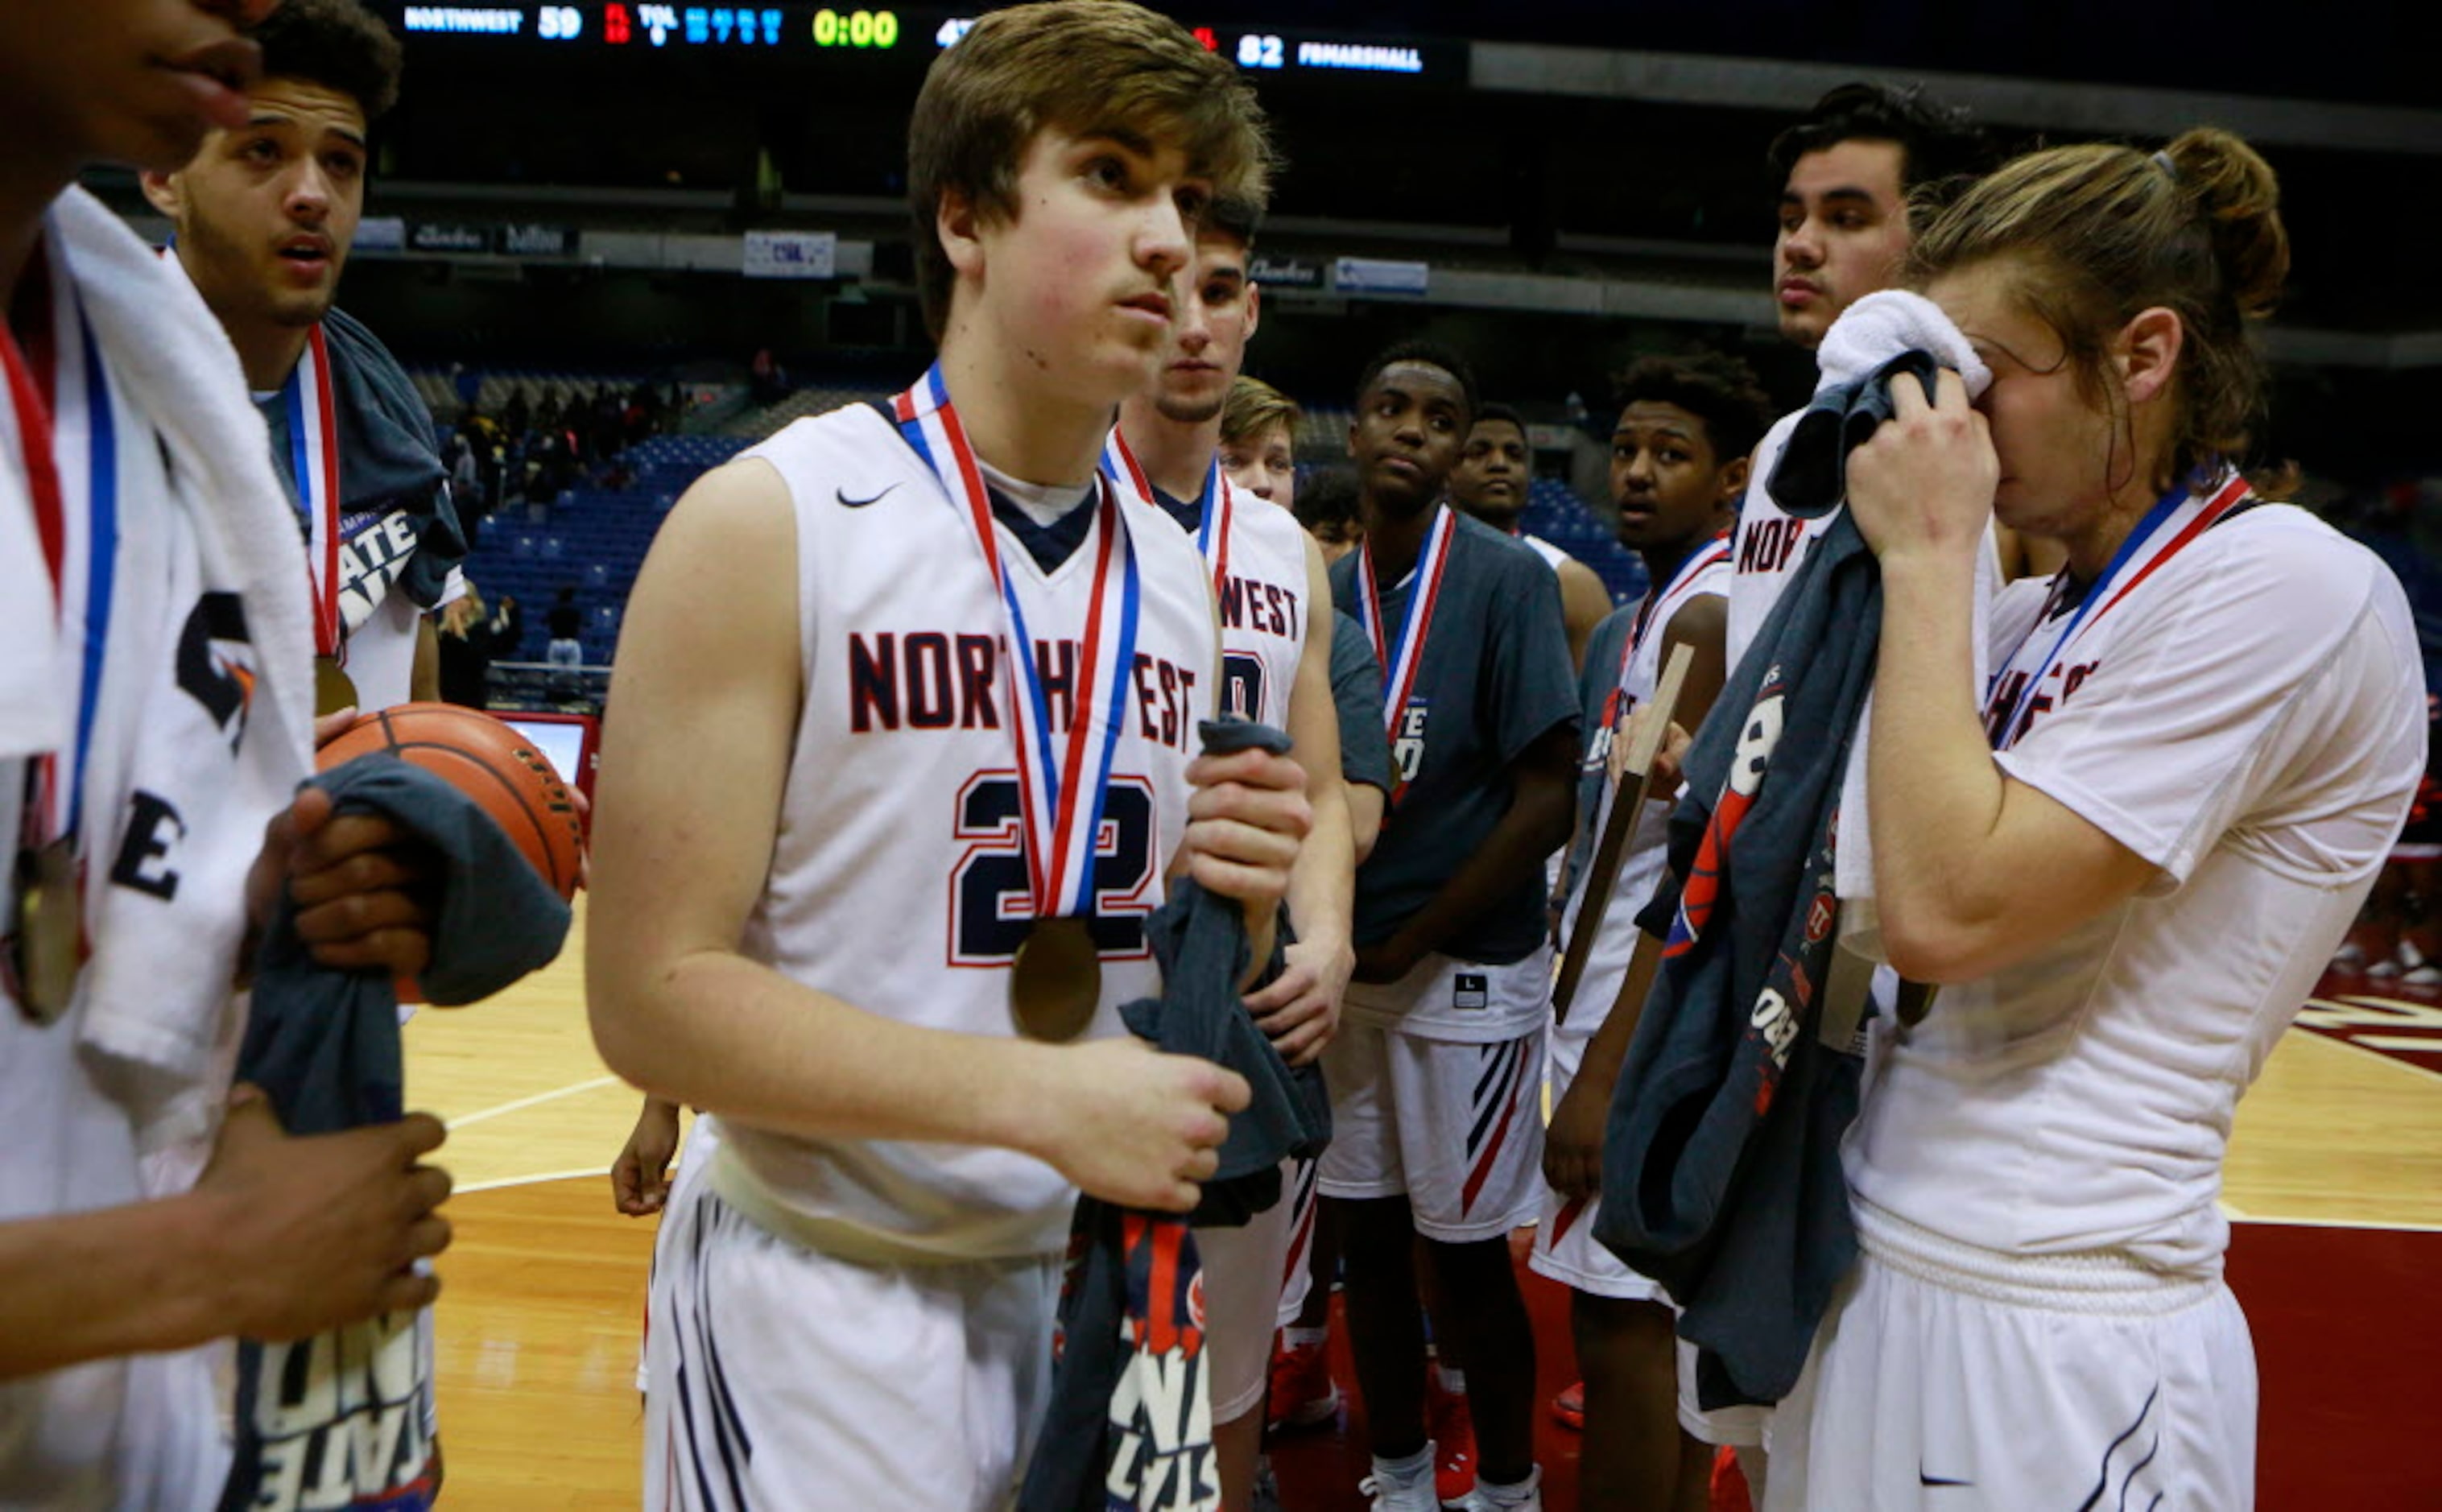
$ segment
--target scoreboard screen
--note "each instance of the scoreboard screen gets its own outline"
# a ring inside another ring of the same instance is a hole
[[[975,12],[750,4],[712,5],[672,0],[590,0],[582,4],[406,5],[389,8],[411,46],[480,46],[496,54],[514,51],[538,62],[545,55],[716,56],[791,62],[827,58],[904,61],[920,70],[938,51],[955,45],[974,23]],[[1467,77],[1466,43],[1331,31],[1194,24],[1190,27],[1201,43],[1255,75],[1325,77],[1355,75],[1463,84]]]

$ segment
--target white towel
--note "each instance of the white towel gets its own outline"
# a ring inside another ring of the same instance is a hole
[[[199,296],[99,201],[73,188],[52,204],[46,218],[121,404],[119,519],[123,550],[86,777],[87,924],[98,949],[80,980],[81,1039],[100,1078],[129,1108],[152,1192],[178,1190],[192,1180],[217,1123],[243,1011],[229,987],[244,929],[243,883],[267,821],[311,770],[311,648],[303,548],[232,347]],[[251,679],[242,714],[215,711],[178,681],[182,648],[188,662]],[[155,827],[173,847],[118,878],[133,818],[158,802],[178,815]],[[243,639],[231,633],[226,606],[242,609]],[[202,609],[208,597],[224,608],[218,622]]]
[[[1922,349],[1960,373],[1971,398],[1980,397],[1992,380],[1990,371],[1944,313],[1929,300],[1908,291],[1886,290],[1860,298],[1834,321],[1818,349],[1819,375],[1817,392],[1865,377],[1903,351]],[[1860,714],[1860,723],[1844,775],[1834,889],[1844,902],[1842,938],[1850,949],[1878,960],[1882,957],[1876,912],[1868,794],[1868,759],[1873,710],[1870,693]],[[1985,550],[1978,556],[1972,622],[1975,687],[1980,695],[1989,668],[1987,622],[1993,598],[2000,584],[1997,543],[1988,525]]]
[[[1832,325],[1817,350],[1818,373],[1817,393],[1867,377],[1889,359],[1908,350],[1922,350],[1963,376],[1971,399],[1980,397],[1992,380],[1989,368],[1941,308],[1923,296],[1904,290],[1884,290],[1864,296],[1849,306]]]

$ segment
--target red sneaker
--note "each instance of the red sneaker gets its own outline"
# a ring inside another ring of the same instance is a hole
[[[1554,1417],[1562,1427],[1582,1432],[1585,1426],[1584,1384],[1581,1380],[1571,1385],[1556,1395],[1551,1405]]]
[[[1477,1448],[1467,1395],[1444,1391],[1438,1380],[1429,1375],[1427,1390],[1427,1429],[1437,1447],[1435,1466],[1435,1492],[1446,1506],[1464,1503],[1476,1488]]]
[[[1270,1365],[1267,1423],[1269,1431],[1318,1426],[1334,1420],[1340,1403],[1340,1393],[1330,1375],[1326,1346],[1321,1344],[1288,1345],[1277,1342]]]

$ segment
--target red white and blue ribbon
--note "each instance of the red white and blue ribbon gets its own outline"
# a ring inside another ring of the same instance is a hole
[[[319,323],[310,330],[306,346],[282,391],[290,446],[289,471],[307,530],[309,577],[317,655],[341,656],[344,639],[338,604],[340,525],[339,451],[330,363],[322,329]]]
[[[1667,626],[1682,602],[1691,593],[1696,580],[1708,567],[1728,562],[1731,556],[1730,535],[1725,531],[1705,542],[1688,556],[1659,590],[1649,590],[1631,623],[1631,629],[1623,647],[1613,697],[1606,713],[1606,728],[1613,727],[1627,711],[1630,702],[1626,691],[1629,671],[1647,634],[1656,626]]]
[[[28,764],[20,846],[34,850],[62,838],[82,844],[84,757],[91,744],[111,621],[118,534],[116,419],[98,345],[79,305],[72,277],[49,267],[50,247],[39,245],[27,267],[39,299],[48,297],[42,323],[31,332],[33,351],[23,351],[0,320],[0,351],[27,487],[62,631],[81,626],[82,634],[64,634],[62,645],[72,660],[77,694],[74,743],[68,750],[42,754]]]
[[[1229,482],[1216,454],[1196,502],[1198,522],[1196,538],[1199,554],[1212,571],[1216,596],[1225,591],[1231,517],[1234,511],[1234,487]],[[1102,466],[1104,475],[1115,483],[1131,488],[1145,502],[1158,505],[1152,483],[1117,427],[1106,439]]]
[[[894,398],[893,410],[903,438],[935,473],[950,504],[964,518],[1000,593],[1007,619],[1006,692],[1016,753],[1034,918],[1092,916],[1096,845],[1133,671],[1141,594],[1139,571],[1113,485],[1100,486],[1095,529],[1084,548],[1096,554],[1070,727],[1055,743],[1042,675],[1017,582],[1005,564],[982,473],[937,364],[917,386]]]
[[[1358,617],[1367,633],[1384,675],[1383,715],[1386,730],[1395,738],[1399,720],[1414,688],[1456,527],[1456,512],[1438,503],[1411,579],[1412,590],[1395,639],[1387,640],[1370,541],[1359,551]]]
[[[2007,750],[2024,737],[2036,713],[2050,703],[2036,694],[2077,640],[2198,537],[2243,503],[2250,495],[2245,480],[2233,472],[2209,493],[2198,495],[2185,480],[2174,484],[2150,509],[2123,541],[2101,575],[2087,590],[2075,611],[2039,662],[2028,656],[2040,627],[2053,618],[2070,582],[2066,568],[2055,580],[2050,599],[2012,657],[1993,675],[1986,696],[1986,727],[1995,750]]]

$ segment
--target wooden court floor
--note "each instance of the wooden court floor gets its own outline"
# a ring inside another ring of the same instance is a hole
[[[463,1509],[628,1508],[639,1504],[642,1411],[634,1375],[651,1229],[614,1211],[606,1174],[631,1128],[640,1100],[601,1066],[585,1022],[581,971],[583,900],[560,960],[499,998],[468,1009],[422,1011],[406,1029],[409,1105],[433,1111],[451,1126],[442,1159],[457,1176],[455,1246],[444,1258],[437,1347],[446,1506]],[[2231,1273],[2255,1328],[2265,1379],[2261,1504],[2266,1508],[2442,1508],[2442,1475],[2418,1449],[2433,1359],[2442,1354],[2442,994],[2331,976],[2243,1104],[2228,1168],[2226,1206],[2239,1223]],[[1287,1503],[1327,1512],[1354,1506],[1352,1447],[1300,1451],[1299,1463],[1331,1466],[1331,1491]],[[1546,1456],[1556,1512],[1574,1506],[1572,1450],[1557,1440]],[[1540,1328],[1546,1356],[1565,1349],[1565,1332]]]

